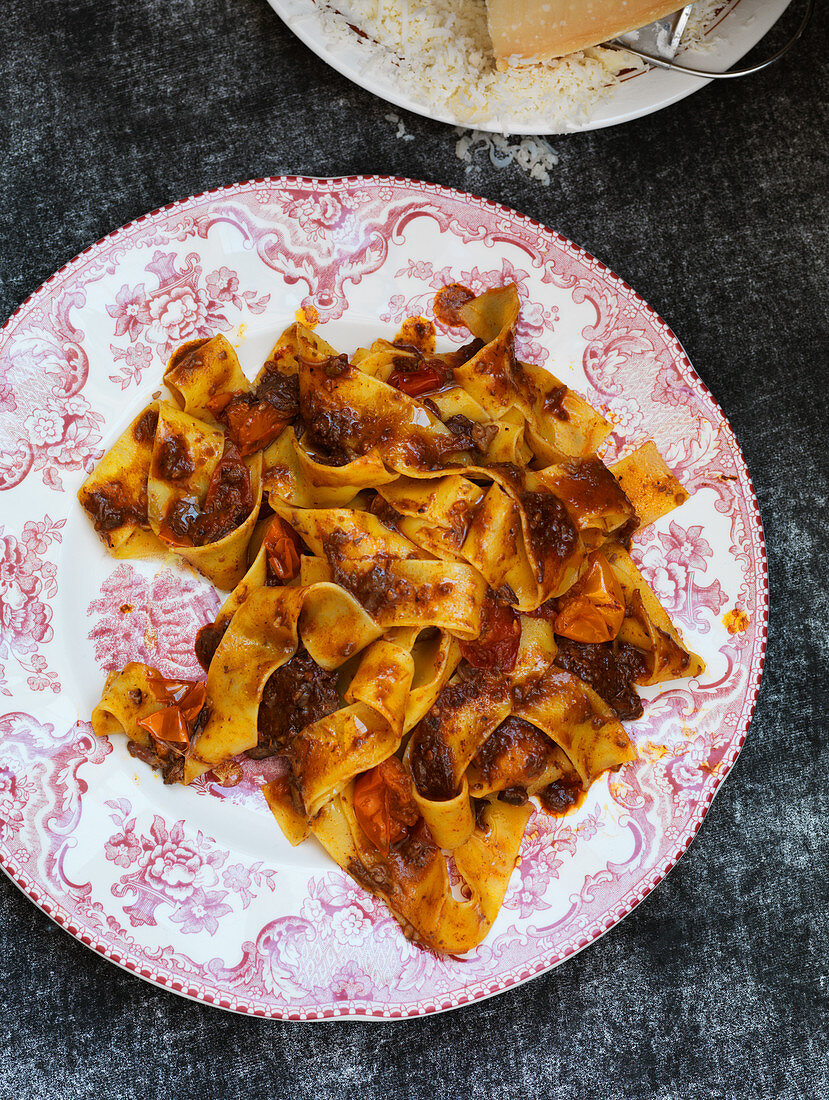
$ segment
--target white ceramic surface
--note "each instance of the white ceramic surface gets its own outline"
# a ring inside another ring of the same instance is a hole
[[[297,1020],[352,1015],[380,1019],[440,1011],[489,996],[559,964],[617,923],[664,877],[689,844],[743,743],[759,685],[766,637],[767,579],[761,525],[748,473],[728,424],[670,330],[638,295],[594,257],[532,220],[479,198],[412,181],[361,177],[333,180],[282,178],[239,184],[173,204],[120,229],[72,260],[27,300],[0,333],[0,865],[40,908],[84,943],[129,970],[174,991],[235,1011]],[[241,785],[228,791],[203,777],[187,788],[170,787],[128,755],[123,737],[98,741],[87,722],[108,670],[135,659],[159,666],[165,675],[201,675],[191,649],[197,627],[214,617],[220,597],[203,578],[172,562],[118,562],[106,554],[74,497],[86,473],[159,387],[165,359],[179,341],[225,331],[251,378],[299,305],[318,309],[326,338],[347,352],[379,335],[392,336],[404,315],[429,313],[436,289],[456,280],[477,291],[514,280],[522,297],[518,355],[549,368],[614,419],[607,460],[652,437],[693,498],[634,539],[632,554],[690,644],[708,663],[703,677],[649,688],[645,717],[629,726],[639,759],[592,785],[585,805],[565,819],[533,818],[501,912],[485,943],[465,957],[437,957],[409,943],[385,908],[342,873],[313,841],[291,849],[272,819],[259,789],[267,762],[247,761]],[[734,608],[745,614],[736,634],[725,627]]]
[[[267,0],[294,33],[320,58],[350,80],[392,104],[452,125],[470,126],[469,122],[450,111],[439,109],[418,101],[405,89],[382,74],[378,75],[357,46],[344,49],[332,42],[314,0]],[[710,46],[682,51],[677,59],[687,66],[722,71],[731,68],[765,35],[788,7],[790,0],[725,0],[709,31]],[[627,77],[599,103],[588,121],[568,127],[572,131],[591,130],[627,122],[669,106],[705,86],[710,80],[654,69]],[[474,125],[479,130],[513,134],[552,134],[549,118],[542,113],[528,120],[512,116],[507,112],[476,121]],[[768,73],[755,78],[761,93],[770,78]]]

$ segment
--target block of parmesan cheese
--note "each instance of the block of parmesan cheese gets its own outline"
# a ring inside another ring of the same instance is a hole
[[[490,32],[497,60],[505,60],[511,57],[541,59],[562,56],[600,43],[661,18],[682,7],[676,0],[555,0],[487,0]]]

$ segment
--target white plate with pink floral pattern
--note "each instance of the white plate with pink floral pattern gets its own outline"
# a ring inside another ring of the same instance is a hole
[[[743,744],[760,681],[767,623],[767,573],[757,502],[734,435],[669,328],[635,292],[592,256],[534,221],[482,199],[413,181],[362,177],[331,180],[281,178],[239,184],[179,202],[123,227],[76,257],[25,302],[0,333],[0,862],[10,877],[49,916],[91,948],[138,975],[173,991],[239,1012],[290,1019],[411,1016],[450,1009],[506,989],[563,961],[620,921],[663,878],[686,849]],[[708,662],[702,679],[650,688],[645,717],[630,728],[639,759],[593,785],[581,810],[561,820],[539,815],[532,821],[500,915],[484,944],[465,957],[439,957],[408,943],[384,906],[362,891],[311,841],[293,850],[282,837],[258,791],[257,761],[247,762],[243,783],[227,790],[201,778],[189,788],[169,787],[128,755],[123,739],[97,740],[87,720],[108,671],[134,659],[156,665],[167,675],[199,675],[191,645],[197,628],[212,618],[220,598],[201,577],[165,562],[117,562],[104,552],[74,497],[86,472],[155,391],[170,350],[185,339],[225,332],[251,376],[299,306],[315,306],[330,342],[348,351],[378,335],[392,335],[404,315],[429,312],[436,288],[457,280],[477,291],[514,280],[522,297],[520,356],[548,367],[614,419],[609,454],[625,452],[651,436],[693,497],[633,541],[635,558],[692,647]]]

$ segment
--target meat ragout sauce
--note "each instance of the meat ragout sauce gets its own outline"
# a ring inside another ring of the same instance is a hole
[[[343,555],[342,548],[347,539],[340,531],[335,531],[323,538],[323,550],[331,568],[333,582],[339,585],[351,594],[369,614],[374,614],[383,607],[406,600],[425,607],[436,596],[444,596],[452,592],[453,584],[448,581],[431,584],[414,585],[404,578],[395,574],[390,567],[393,558],[378,556],[367,570],[361,562],[357,568],[350,568],[352,563]]]
[[[250,472],[232,443],[227,443],[224,454],[212,477],[201,509],[193,500],[184,499],[176,502],[164,518],[163,525],[164,532],[172,541],[195,546],[202,546],[216,542],[230,534],[246,520],[253,509],[254,501]]]
[[[513,780],[531,781],[541,775],[554,750],[552,743],[539,729],[521,718],[510,716],[501,723],[482,746],[475,758],[474,763],[481,771],[483,778],[490,783],[501,777],[511,780],[509,787],[514,786]]]
[[[457,793],[454,772],[454,759],[451,747],[442,739],[441,730],[447,718],[460,707],[488,693],[492,680],[484,673],[480,673],[467,665],[459,667],[460,679],[445,686],[431,709],[416,727],[412,735],[409,761],[412,775],[419,793],[427,799],[439,801],[451,799]]]
[[[187,449],[186,441],[180,436],[173,434],[168,434],[161,440],[154,458],[155,472],[161,479],[174,482],[182,480],[192,475],[195,469],[195,464]]]
[[[528,524],[532,546],[538,562],[539,580],[544,581],[548,566],[565,561],[576,548],[579,537],[563,503],[552,492],[523,492],[519,498]]]
[[[576,642],[556,635],[557,652],[554,664],[578,677],[590,686],[616,713],[620,719],[633,719],[641,717],[643,713],[642,704],[633,682],[647,673],[646,655],[631,645],[619,641],[594,644]]]
[[[473,765],[479,769],[483,780],[489,784],[501,784],[502,788],[498,795],[499,799],[514,805],[523,805],[528,801],[527,786],[541,776],[547,766],[557,755],[557,749],[545,734],[530,723],[515,716],[510,716],[492,733],[474,758]]]
[[[195,645],[195,655],[204,671],[208,671],[216,651],[230,624],[229,619],[221,623],[210,623],[200,628],[196,636]]]
[[[346,867],[347,872],[364,888],[372,893],[390,896],[397,888],[404,892],[409,885],[413,885],[433,861],[443,858],[424,820],[420,818],[403,841],[391,848],[390,852],[386,855],[375,849],[369,866],[353,858]],[[408,938],[418,939],[414,928],[395,914]]]
[[[131,522],[143,528],[148,527],[146,490],[142,490],[139,501],[128,500],[123,486],[117,482],[109,482],[85,496],[83,506],[92,519],[96,530],[104,535]]]
[[[158,412],[154,409],[148,408],[143,414],[133,429],[133,437],[136,443],[141,444],[153,443],[158,423]]]
[[[543,410],[558,420],[565,422],[570,420],[570,415],[564,407],[562,403],[568,392],[568,387],[562,384],[550,391],[546,396],[543,403]]]
[[[134,740],[127,740],[127,750],[132,757],[140,760],[161,773],[164,783],[168,785],[183,781],[186,751],[180,751],[164,743],[152,739],[147,747]],[[210,715],[210,704],[205,704],[188,730],[191,740],[197,737],[205,727]]]
[[[248,751],[248,755],[256,759],[283,753],[289,748],[294,738],[307,726],[334,712],[340,706],[336,671],[327,671],[317,664],[302,646],[289,661],[274,672],[265,684],[257,719],[259,739],[257,747]]]
[[[598,457],[597,458],[575,459],[563,464],[566,474],[556,482],[556,494],[563,500],[578,509],[598,513],[620,507],[624,507],[630,510],[631,516],[635,518],[632,505],[613,474]]]
[[[434,304],[435,317],[442,323],[450,327],[466,327],[460,311],[464,306],[474,299],[474,293],[463,285],[455,283],[442,288],[435,297]]]
[[[494,435],[488,426],[476,425],[465,417],[451,417],[447,419],[448,434],[421,429],[402,433],[400,421],[392,415],[383,416],[342,403],[333,392],[327,393],[324,386],[303,395],[300,408],[301,432],[319,453],[318,461],[335,466],[344,465],[366,454],[374,448],[392,442],[408,461],[426,470],[441,470],[454,455],[464,451],[484,450]],[[422,398],[422,403],[440,420],[440,412],[428,396],[451,384],[451,369],[438,359],[424,359],[417,348],[417,357],[398,357],[388,383],[415,398]],[[328,360],[323,369],[328,377],[335,378],[352,369],[344,355]],[[434,384],[424,385],[427,369]]]
[[[539,792],[538,798],[543,809],[548,813],[555,816],[563,816],[579,805],[583,800],[586,793],[576,772],[568,772]]]
[[[288,375],[281,372],[275,362],[269,361],[265,366],[265,373],[255,389],[249,393],[220,394],[209,403],[209,407],[218,420],[226,426],[228,437],[238,449],[242,456],[247,456],[265,448],[277,438],[288,424],[295,420],[299,412],[299,380],[297,375]]]

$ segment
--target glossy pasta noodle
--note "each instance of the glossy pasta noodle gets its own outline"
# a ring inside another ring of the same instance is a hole
[[[348,357],[330,345],[302,317],[282,334],[252,384],[224,336],[190,342],[175,351],[163,377],[172,399],[154,401],[134,420],[82,486],[78,498],[113,555],[177,554],[228,594],[216,619],[193,639],[205,682],[174,681],[136,662],[109,676],[91,720],[98,735],[125,733],[130,752],[161,771],[165,782],[188,782],[206,772],[230,784],[243,754],[272,760],[264,797],[290,844],[315,836],[342,868],[387,904],[408,935],[436,951],[465,952],[481,942],[499,911],[530,815],[571,811],[598,777],[635,759],[623,722],[643,713],[636,686],[700,675],[703,662],[690,652],[628,553],[631,534],[683,503],[688,496],[649,442],[609,469],[597,455],[610,423],[555,377],[514,355],[520,300],[513,284],[477,295],[454,284],[438,292],[434,312],[442,322],[471,334],[464,348],[438,353],[432,321],[411,317],[393,340],[379,339]],[[450,862],[465,885],[459,893],[450,887]]]

